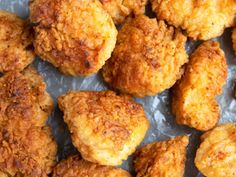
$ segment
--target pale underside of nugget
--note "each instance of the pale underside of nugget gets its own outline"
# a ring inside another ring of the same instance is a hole
[[[137,177],[182,177],[184,173],[185,164],[186,156],[186,148],[189,142],[189,137],[187,136],[181,136],[173,139],[167,140],[169,141],[156,142],[146,145],[135,153],[134,166],[135,170],[137,173]]]
[[[70,92],[58,99],[60,109],[64,112],[64,119],[68,126],[72,134],[72,140],[74,144],[80,152],[83,158],[89,161],[103,165],[113,165],[111,166],[120,165],[124,159],[125,160],[134,152],[136,147],[140,144],[144,137],[149,126],[149,124],[142,106],[134,102],[130,96],[119,96],[111,91],[92,92],[94,91],[83,91],[81,92]]]
[[[143,14],[145,13],[145,7],[147,3],[147,0],[100,0],[100,1],[103,5],[103,6],[111,16],[115,24],[120,24],[124,22],[127,16],[128,16],[132,13],[136,15]]]
[[[221,50],[218,42],[208,41],[200,45],[193,53],[190,57],[190,61],[187,66],[184,74],[181,80],[177,82],[175,86],[172,91],[172,112],[175,114],[177,123],[182,124],[204,131],[208,130],[214,127],[217,123],[220,116],[219,106],[215,98],[217,96],[221,94],[222,88],[225,83],[227,75],[227,68],[225,56],[223,50]]]
[[[52,138],[51,131],[46,125],[46,121],[52,109],[53,105],[52,100],[46,91],[46,86],[41,77],[32,69],[25,69],[22,73],[14,71],[8,73],[0,78],[0,172],[9,176],[43,177],[45,177],[50,173],[55,162],[56,154],[56,145]]]
[[[54,169],[53,173],[53,177],[100,177],[131,177],[131,175],[127,172],[124,170],[117,168],[109,166],[104,166],[89,162],[84,160],[77,156],[72,156],[65,160],[62,160]]]
[[[28,22],[21,19],[14,14],[1,10],[0,11],[0,72],[6,73],[5,72],[17,70],[20,71],[22,70],[32,62],[35,56],[35,55],[32,49],[33,43],[32,45],[33,39],[32,31],[31,29]]]
[[[174,0],[151,0],[153,10],[156,14],[158,19],[167,21],[170,25],[174,25],[176,27],[180,27],[186,31],[189,37],[195,40],[199,39],[203,40],[207,40],[216,37],[220,36],[223,32],[225,28],[230,27],[234,25],[235,14],[236,10],[236,1],[234,0]]]
[[[233,47],[235,54],[236,56],[236,28],[233,29],[232,37]]]
[[[126,22],[125,24],[119,32],[116,46],[111,58],[108,60],[103,68],[102,73],[105,81],[113,88],[125,93],[140,97],[148,96],[152,96],[169,88],[180,78],[183,72],[182,66],[189,60],[185,50],[186,37],[179,30],[175,30],[173,27],[169,27],[162,21],[157,22],[156,19],[150,19],[143,15],[137,17]]]
[[[36,53],[45,60],[51,63],[65,74],[72,75],[78,75],[83,76],[90,75],[97,72],[105,63],[106,60],[110,57],[116,42],[117,30],[110,16],[103,8],[101,4],[98,0],[31,0],[30,5],[30,21],[36,24],[35,30],[36,36],[34,43]]]
[[[227,123],[222,125],[221,125],[210,131],[205,133],[202,137],[202,142],[197,152],[195,160],[195,163],[197,167],[205,176],[210,177],[235,177],[236,175],[236,123]]]

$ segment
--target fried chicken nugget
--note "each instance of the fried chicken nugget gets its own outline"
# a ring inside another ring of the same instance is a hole
[[[235,177],[236,175],[236,123],[227,123],[217,127],[210,131],[205,133],[201,138],[202,142],[196,154],[195,163],[197,167],[205,176],[210,177]]]
[[[131,177],[131,175],[126,171],[119,168],[111,167],[107,166],[103,166],[93,163],[86,161],[82,159],[77,156],[72,156],[65,160],[63,160],[54,168],[53,175],[52,177],[99,177]]]
[[[134,13],[136,15],[145,13],[145,7],[147,3],[147,0],[100,0],[100,1],[103,5],[103,6],[111,16],[113,20],[116,24],[120,24],[124,22],[127,16],[128,16],[132,13]]]
[[[153,11],[157,14],[158,19],[162,20],[166,20],[170,25],[174,25],[176,27],[180,27],[186,31],[189,37],[195,40],[199,39],[202,40],[207,40],[216,37],[220,36],[223,32],[225,28],[233,26],[235,17],[236,9],[236,0],[151,0]]]
[[[22,73],[15,71],[10,72],[0,78],[0,172],[6,176],[42,177],[46,177],[52,170],[53,165],[55,164],[56,154],[56,145],[52,137],[50,129],[46,125],[46,121],[53,107],[53,102],[46,90],[46,86],[41,77],[32,69],[25,69]]]
[[[235,54],[236,56],[236,28],[233,29],[232,37],[233,47]]]
[[[35,56],[31,46],[32,46],[33,36],[31,32],[31,29],[28,22],[21,19],[14,14],[1,10],[0,11],[0,72],[3,73],[16,70],[20,71],[22,70],[32,62]]]
[[[189,60],[185,50],[186,37],[179,30],[175,30],[173,27],[169,27],[162,21],[157,22],[156,19],[151,19],[143,15],[141,15],[129,21],[128,20],[119,32],[117,44],[110,60],[108,60],[103,68],[102,73],[104,79],[109,85],[118,90],[125,93],[128,93],[137,97],[152,96],[169,88],[180,78],[183,72],[182,66]]]
[[[114,166],[122,164],[122,160],[126,160],[135,150],[136,146],[140,144],[144,137],[149,126],[149,124],[142,106],[134,102],[130,96],[119,96],[111,91],[103,91],[99,92],[93,91],[82,91],[80,92],[70,92],[58,99],[60,109],[64,112],[64,119],[68,126],[72,135],[72,139],[73,143],[77,148],[85,160],[103,165],[110,165]]]
[[[187,136],[182,136],[171,139],[167,141],[157,142],[146,145],[135,153],[134,166],[135,170],[137,173],[137,177],[183,177],[184,173],[185,164],[186,156],[186,148],[189,142],[189,137]]]
[[[225,56],[223,50],[220,49],[219,43],[211,41],[207,41],[202,44],[195,50],[191,56],[185,72],[182,78],[175,86],[172,91],[172,111],[176,117],[177,124],[189,125],[188,126],[204,131],[208,130],[214,127],[217,123],[220,116],[219,106],[215,98],[217,96],[221,94],[222,88],[225,83],[227,75],[227,68]]]
[[[36,53],[45,60],[51,63],[65,74],[76,76],[76,75],[85,76],[95,73],[104,65],[106,60],[110,57],[116,42],[117,30],[110,16],[103,8],[101,3],[97,0],[30,0],[30,19],[35,25],[36,38],[34,42]]]

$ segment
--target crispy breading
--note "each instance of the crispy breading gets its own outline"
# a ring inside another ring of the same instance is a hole
[[[64,120],[67,124],[72,135],[72,141],[75,146],[80,152],[83,158],[86,160],[103,165],[110,165],[114,166],[122,164],[122,161],[127,159],[135,150],[136,146],[140,144],[144,137],[149,126],[149,124],[142,106],[134,102],[130,96],[119,96],[115,93],[111,91],[103,91],[99,92],[95,91],[83,91],[79,92],[70,92],[58,99],[60,109],[64,112]]]
[[[208,177],[235,177],[236,175],[236,123],[226,123],[217,127],[210,131],[205,133],[201,138],[202,142],[196,154],[195,163],[197,167],[201,172],[203,174]]]
[[[167,21],[170,25],[174,25],[176,27],[180,27],[184,30],[186,30],[188,36],[196,41],[197,39],[206,40],[220,36],[223,32],[225,28],[233,26],[234,24],[236,8],[236,0],[151,0],[153,10],[156,14],[158,19]]]
[[[29,25],[28,21],[23,20],[14,14],[11,13],[6,11],[0,10],[0,72],[5,73],[5,72],[17,70],[20,71],[22,70],[32,62],[35,56],[35,55],[32,48],[33,46],[32,42],[33,40],[33,36],[32,31]]]
[[[50,129],[46,125],[46,121],[53,107],[53,103],[51,98],[46,91],[46,86],[41,76],[38,75],[34,69],[25,69],[22,73],[15,71],[10,72],[0,78],[0,172],[9,176],[40,177],[46,177],[52,170],[56,157],[56,145],[52,137]]]
[[[109,166],[104,166],[89,162],[84,160],[77,156],[72,156],[64,160],[62,160],[54,169],[52,177],[99,177],[131,177],[131,175],[126,171],[119,168],[117,168]]]
[[[113,20],[116,24],[120,24],[124,22],[127,16],[128,16],[132,13],[136,14],[134,15],[144,14],[145,12],[145,7],[147,3],[147,0],[100,0],[100,1],[103,5],[103,6],[111,16]]]
[[[111,58],[108,60],[103,68],[102,73],[105,81],[114,88],[122,92],[131,94],[138,97],[151,96],[161,92],[171,87],[181,76],[183,72],[182,66],[189,60],[185,50],[186,37],[179,30],[175,30],[173,27],[169,27],[162,21],[157,22],[156,19],[151,19],[143,15],[137,17],[126,22],[125,24],[119,32],[116,46]]]
[[[182,136],[171,139],[167,141],[156,142],[146,145],[135,153],[134,166],[135,170],[137,173],[137,177],[183,177],[185,165],[186,155],[186,148],[189,142],[189,137],[187,136]]]
[[[233,48],[236,56],[236,28],[234,28],[232,34],[232,36]]]
[[[177,124],[189,125],[188,126],[204,131],[208,130],[214,127],[217,123],[220,116],[219,106],[215,98],[217,96],[221,94],[222,88],[225,83],[227,75],[227,68],[225,56],[223,50],[220,49],[220,45],[218,42],[208,41],[200,45],[193,53],[190,57],[190,61],[181,80],[177,82],[172,91],[172,111],[176,117]]]
[[[101,3],[97,0],[30,0],[30,16],[31,22],[35,23],[36,38],[34,42],[36,53],[45,60],[51,63],[65,74],[76,76],[76,75],[85,76],[95,73],[104,65],[106,60],[110,57],[116,42],[117,30],[110,16],[103,8]]]

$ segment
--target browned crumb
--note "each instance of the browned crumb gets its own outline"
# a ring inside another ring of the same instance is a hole
[[[137,151],[135,155],[134,164],[135,171],[137,172],[137,177],[182,177],[184,173],[185,164],[186,156],[186,148],[189,142],[189,138],[187,136],[183,136],[181,137],[177,137],[173,139],[171,139],[167,141],[157,142],[149,144],[138,150]]]
[[[104,65],[106,60],[110,57],[116,42],[117,30],[110,16],[103,8],[101,3],[97,0],[30,0],[30,16],[31,22],[35,23],[36,38],[34,42],[36,53],[45,60],[51,63],[65,74],[76,76],[76,75],[85,76],[95,73]]]
[[[185,72],[183,78],[177,83],[173,89],[172,102],[172,112],[175,114],[177,123],[187,125],[196,129],[204,131],[211,129],[216,125],[219,119],[220,115],[219,106],[215,98],[217,96],[221,94],[223,85],[225,84],[227,73],[227,68],[225,56],[223,50],[220,49],[219,43],[211,41],[207,41],[202,44],[195,50],[191,56]]]
[[[31,46],[32,45],[33,38],[32,31],[30,27],[28,22],[21,19],[17,16],[16,15],[6,11],[0,10],[0,72],[6,73],[5,72],[17,70],[20,71],[22,70],[32,62],[35,56],[35,55]]]
[[[60,109],[64,112],[64,119],[68,126],[72,134],[72,140],[74,144],[80,152],[83,158],[89,161],[103,165],[113,165],[111,166],[120,165],[124,159],[125,160],[134,152],[136,147],[140,144],[144,137],[148,128],[149,124],[142,106],[134,102],[130,96],[119,96],[111,91],[103,91],[99,92],[95,91],[82,91],[80,92],[70,92],[63,96],[59,97],[58,101]]]
[[[111,58],[108,60],[103,68],[102,73],[105,81],[111,86],[119,91],[140,97],[151,96],[161,92],[173,86],[176,81],[180,78],[183,72],[183,65],[189,60],[185,50],[186,37],[179,30],[175,30],[173,27],[169,27],[162,21],[157,22],[156,19],[151,19],[143,15],[142,15],[126,22],[125,24],[119,32],[116,46]]]
[[[131,177],[131,175],[127,172],[126,171],[119,168],[112,167],[108,166],[104,166],[89,162],[82,159],[77,156],[72,156],[67,159],[60,162],[54,169],[53,173],[53,177],[99,177]]]

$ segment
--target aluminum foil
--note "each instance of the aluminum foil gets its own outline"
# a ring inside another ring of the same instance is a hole
[[[89,77],[84,78],[78,77],[71,77],[65,76],[55,69],[52,65],[37,58],[33,64],[32,64],[44,78],[49,92],[53,98],[55,103],[55,108],[48,122],[52,128],[54,136],[58,144],[58,161],[66,157],[71,154],[78,153],[71,143],[70,135],[67,127],[63,120],[62,114],[59,110],[56,101],[58,96],[70,90],[106,90],[107,88],[99,73]],[[167,90],[164,92],[152,97],[147,97],[143,99],[137,99],[135,100],[143,105],[151,125],[145,139],[140,146],[154,141],[165,140],[178,135],[190,135],[190,143],[188,147],[187,159],[185,171],[185,177],[202,177],[194,165],[194,159],[196,151],[199,145],[199,138],[202,133],[184,126],[177,125],[174,118],[170,110],[170,98],[169,91]],[[236,101],[233,97],[234,82],[236,79],[236,57],[233,52],[231,38],[231,29],[227,29],[223,35],[220,38],[214,39],[220,42],[222,48],[225,52],[227,58],[228,70],[228,76],[226,85],[224,87],[222,95],[216,98],[221,106],[221,118],[219,123],[230,122],[236,122]],[[23,18],[27,18],[28,14],[28,0],[0,0],[0,9],[4,9],[15,13]],[[124,162],[121,167],[133,173],[132,162],[132,156],[130,156],[128,160]],[[188,53],[192,52],[200,42],[188,42],[186,46]]]

